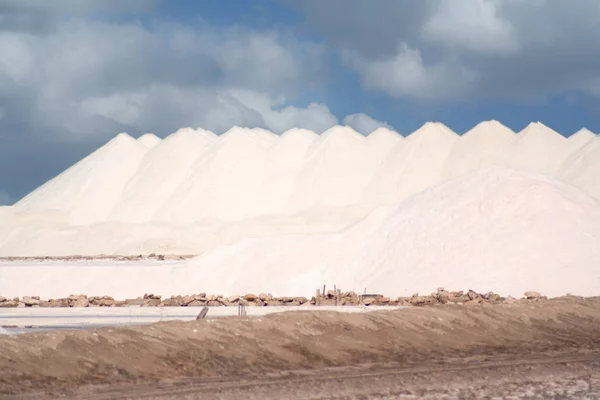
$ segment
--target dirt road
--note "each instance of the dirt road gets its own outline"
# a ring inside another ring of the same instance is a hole
[[[442,399],[475,398],[600,398],[600,299],[564,298],[534,303],[473,306],[437,306],[355,315],[350,314],[301,312],[256,318],[235,317],[211,321],[158,323],[153,326],[69,332],[42,333],[0,338],[0,393],[27,398],[54,398],[63,395],[79,398],[104,399],[114,398],[179,399],[271,399]]]

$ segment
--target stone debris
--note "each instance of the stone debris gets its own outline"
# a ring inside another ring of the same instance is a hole
[[[441,287],[436,292],[428,295],[416,293],[409,297],[399,297],[395,299],[379,294],[358,294],[354,292],[343,292],[339,289],[335,291],[320,292],[310,299],[303,297],[275,297],[270,294],[261,293],[257,295],[249,293],[244,295],[234,295],[226,297],[222,295],[208,295],[204,293],[183,296],[179,295],[163,299],[160,295],[149,294],[133,299],[117,300],[109,296],[89,296],[82,294],[73,294],[65,298],[43,300],[36,296],[26,296],[10,299],[0,296],[0,308],[31,307],[167,307],[214,307],[243,305],[248,306],[392,306],[426,306],[450,304],[465,305],[498,304],[512,304],[520,302],[525,302],[547,300],[548,296],[542,296],[539,292],[527,291],[522,299],[516,299],[510,296],[504,297],[492,292],[480,294],[472,290],[464,291],[448,291]]]

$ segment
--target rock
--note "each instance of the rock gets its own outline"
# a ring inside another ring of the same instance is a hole
[[[191,296],[194,300],[197,300],[205,302],[208,300],[205,293],[202,293],[198,294]]]
[[[184,306],[186,306],[193,301],[196,300],[193,296],[191,296],[185,295],[187,296],[183,296],[181,303]],[[200,301],[199,299],[198,301]]]
[[[156,307],[161,305],[161,300],[156,298],[151,298],[147,300],[146,299],[146,303],[141,305],[143,307]]]
[[[259,299],[259,297],[253,294],[245,294],[247,295],[243,296],[244,299],[250,302],[254,302],[255,300]]]
[[[70,302],[70,307],[82,308],[90,306],[89,305],[89,299],[88,301],[87,297],[80,297],[78,300]]]
[[[368,306],[374,303],[375,303],[375,299],[371,297],[367,297],[362,300],[362,303],[366,306]]]
[[[303,304],[308,302],[308,299],[305,297],[295,297],[294,300],[300,304]]]
[[[25,305],[26,306],[30,307],[35,305],[39,305],[40,304],[40,300],[28,296],[24,296],[22,301]]]
[[[161,304],[162,306],[169,307],[176,307],[180,306],[180,303],[175,299],[171,298],[169,299],[164,299]]]
[[[480,297],[479,294],[472,290],[469,290],[467,294],[469,300],[473,300],[478,298]]]
[[[31,298],[36,300],[40,300],[40,297],[38,296],[31,296]]]
[[[488,301],[492,303],[498,303],[502,301],[503,300],[501,296],[497,294],[493,293],[491,293],[487,298]]]
[[[206,302],[194,299],[189,303],[187,305],[188,307],[192,307],[205,306],[206,304]]]
[[[230,306],[234,304],[227,299],[222,297],[220,297],[216,300],[224,306]]]
[[[271,299],[273,300],[268,300],[265,302],[267,306],[281,306],[282,304],[279,300]]]
[[[241,297],[233,295],[235,296],[231,296],[227,298],[228,302],[233,303],[235,303],[239,301],[240,298]],[[259,297],[260,299],[260,296]]]
[[[538,299],[542,297],[542,296],[539,292],[533,291],[528,291],[524,293],[524,294],[526,298],[531,300],[532,299]]]
[[[210,302],[209,300],[207,304],[210,308],[210,306],[214,307],[223,306],[222,303],[221,303],[216,300],[210,300]]]
[[[431,305],[437,303],[437,299],[436,297],[428,296],[419,296],[415,297],[410,298],[410,304],[417,306]]]
[[[84,298],[87,299],[87,296],[82,294],[80,295],[70,295],[68,298],[69,301],[76,301],[80,299],[80,298]]]
[[[5,300],[7,301],[0,302],[0,308],[14,308],[19,306],[20,302],[19,301],[9,300]]]
[[[41,302],[40,305],[43,307],[59,308],[62,307],[69,307],[69,301],[66,299],[51,299],[45,302]]]
[[[506,298],[505,302],[508,304],[513,304],[517,302],[517,300],[511,296],[510,296]]]
[[[0,303],[3,302],[7,301],[7,298],[2,296],[0,296]]]
[[[217,299],[217,297],[213,295],[209,295],[208,297],[207,295],[207,301],[216,301]]]
[[[450,293],[446,291],[442,288],[439,288],[436,294],[436,297],[438,301],[442,304],[447,304],[449,301],[450,303]]]
[[[483,299],[481,298],[476,298],[469,300],[463,303],[465,305],[477,305],[483,303]]]
[[[127,299],[125,300],[125,304],[131,306],[140,306],[144,305],[149,301],[147,300],[138,298],[136,299]]]
[[[383,296],[385,297],[378,298],[377,301],[378,304],[382,304],[383,305],[388,304],[390,303],[390,299],[391,298]]]
[[[260,293],[258,297],[260,297],[258,298],[264,302],[268,302],[267,301],[273,300],[273,296],[270,294]]]

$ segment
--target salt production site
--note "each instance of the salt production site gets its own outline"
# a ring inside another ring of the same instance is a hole
[[[598,361],[600,265],[600,137],[585,128],[567,137],[536,121],[516,133],[497,121],[485,121],[459,135],[441,123],[429,122],[406,137],[383,127],[365,136],[346,126],[336,126],[320,134],[297,128],[278,135],[265,130],[234,127],[220,135],[201,129],[183,128],[161,139],[150,133],[135,139],[124,132],[14,204],[0,209],[0,333],[0,369],[0,393],[41,395],[92,384],[95,398],[111,398],[114,393],[95,382],[126,384],[135,380],[137,393],[164,398],[225,390],[224,398],[236,398],[243,386],[228,380],[215,382],[208,377],[259,373],[329,367],[328,379],[385,379],[384,387],[397,385],[385,376],[415,372],[411,360],[431,372],[420,385],[435,387],[436,367],[418,361],[433,354],[447,358],[446,368],[458,371],[474,366],[499,373],[514,368],[509,356],[517,349],[532,374],[546,374],[546,363],[580,371],[596,371]],[[183,386],[138,386],[156,378],[199,377]],[[470,343],[505,349],[490,359]],[[40,368],[62,365],[55,373],[40,375]],[[539,348],[558,350],[538,361]],[[378,365],[368,373],[362,367],[365,362]],[[341,325],[346,332],[339,343],[336,332]],[[471,360],[468,367],[460,361],[467,351]],[[320,393],[339,392],[328,384]],[[395,337],[385,325],[404,333]],[[179,354],[191,351],[195,360]]]

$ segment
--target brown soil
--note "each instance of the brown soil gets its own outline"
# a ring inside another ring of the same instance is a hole
[[[307,398],[338,399],[365,398],[400,398],[413,390],[423,398],[455,398],[474,397],[479,387],[495,388],[487,379],[492,375],[506,384],[497,387],[501,396],[511,378],[525,384],[524,393],[535,393],[536,384],[549,385],[569,393],[580,389],[591,393],[593,380],[600,376],[600,298],[585,299],[570,297],[530,303],[468,306],[446,305],[356,314],[299,311],[258,318],[237,317],[189,322],[170,322],[141,327],[47,332],[0,338],[0,394],[29,394],[38,399],[42,391],[52,397],[67,393],[101,399],[134,392],[133,398],[236,398],[241,394],[255,393],[245,398],[277,398],[277,391],[286,398],[297,398],[291,394],[319,388],[321,395]],[[439,393],[454,393],[453,397],[439,397]]]

